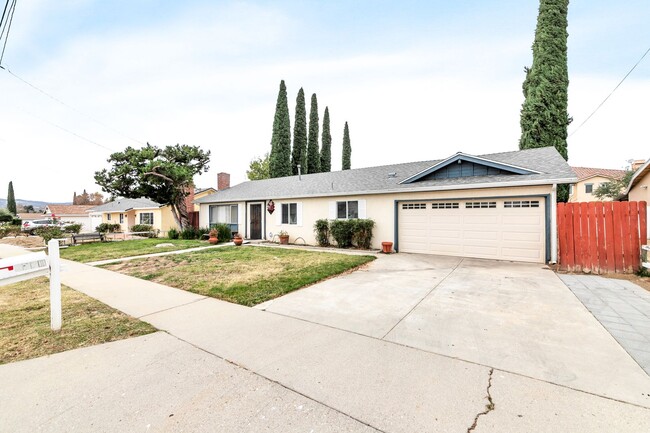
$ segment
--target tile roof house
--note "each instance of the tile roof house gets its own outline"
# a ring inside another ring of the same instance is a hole
[[[603,201],[611,201],[611,198],[607,198],[599,199],[592,194],[602,183],[609,182],[623,178],[625,174],[625,170],[595,168],[579,167],[572,167],[578,179],[577,183],[570,186],[568,202],[586,202],[602,200]]]
[[[111,202],[101,205],[93,207],[89,212],[96,220],[95,226],[101,223],[121,224],[121,232],[129,232],[131,227],[137,224],[143,224],[152,225],[154,229],[159,230],[164,233],[171,228],[177,228],[177,224],[171,211],[170,206],[162,205],[156,202],[146,198],[130,199],[124,198],[120,198]]]
[[[47,204],[43,214],[47,217],[55,216],[63,221],[69,222],[82,225],[81,232],[89,232],[93,230],[91,218],[88,211],[95,206],[91,205],[76,205],[54,204]]]
[[[316,244],[312,226],[319,219],[371,218],[376,222],[372,247],[377,249],[383,240],[393,242],[395,251],[439,254],[536,262],[554,261],[556,184],[574,183],[578,179],[566,162],[553,147],[475,156],[460,152],[445,159],[407,163],[245,182],[196,200],[200,207],[200,226],[218,223],[230,224],[248,239],[274,239],[280,230],[288,231],[291,241],[301,239],[310,244]]]

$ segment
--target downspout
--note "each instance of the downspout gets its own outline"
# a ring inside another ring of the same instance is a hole
[[[557,257],[558,249],[557,242],[558,238],[557,229],[557,184],[553,184],[551,193],[550,197],[551,203],[551,212],[550,218],[551,222],[550,226],[551,232],[551,237],[550,241],[551,245],[551,257],[550,264],[557,264]]]

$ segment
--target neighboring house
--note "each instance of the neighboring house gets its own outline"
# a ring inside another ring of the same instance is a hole
[[[94,207],[90,210],[91,215],[101,215],[101,223],[121,224],[121,231],[126,232],[131,231],[130,228],[137,224],[146,224],[150,225],[164,233],[171,228],[178,228],[177,224],[172,214],[170,206],[165,206],[146,198],[132,199],[121,198],[105,204]]]
[[[82,225],[81,232],[89,232],[94,230],[91,219],[88,213],[89,209],[93,208],[93,205],[71,205],[47,204],[45,209],[43,218],[55,216],[62,221],[69,222]]]
[[[201,189],[196,189],[194,192],[193,201],[207,196],[216,193],[218,190],[212,187]],[[196,203],[193,203],[193,211],[198,212],[200,209],[200,205]]]
[[[459,153],[443,160],[417,162],[245,182],[197,200],[200,207],[200,226],[226,222],[248,239],[273,239],[281,229],[287,231],[292,242],[301,237],[307,244],[316,244],[313,227],[317,219],[338,219],[371,218],[376,223],[371,247],[379,249],[382,241],[392,241],[396,251],[533,262],[556,261],[556,185],[576,182],[576,176],[566,162],[553,147],[541,148],[477,156]],[[275,212],[268,212],[272,201]]]
[[[635,171],[625,192],[628,196],[628,201],[645,201],[649,206],[650,204],[650,192],[647,190],[650,185],[650,159],[649,159]],[[648,231],[647,236],[648,242],[650,245],[650,224],[648,224]],[[650,206],[647,209],[649,216],[650,214]]]
[[[43,219],[44,217],[42,213],[18,213],[16,216],[24,222],[26,221],[30,221],[39,219]]]
[[[570,185],[568,202],[610,201],[613,199],[606,197],[600,199],[593,195],[597,188],[602,184],[623,178],[625,174],[625,170],[608,169],[579,167],[572,167],[578,179],[577,183]]]

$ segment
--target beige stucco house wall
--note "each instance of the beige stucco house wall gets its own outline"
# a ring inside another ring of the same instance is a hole
[[[630,187],[628,187],[628,197],[629,201],[644,201],[648,204],[647,211],[648,216],[650,216],[650,160],[642,166],[632,179],[631,182]],[[648,224],[647,240],[647,244],[650,244],[650,224]]]
[[[122,232],[128,232],[135,225],[140,223],[140,214],[147,213],[153,214],[153,228],[160,231],[163,236],[170,228],[176,228],[178,227],[169,206],[165,206],[161,208],[135,209],[124,212],[106,212],[102,213],[102,223],[120,224]]]
[[[593,194],[600,185],[611,181],[612,179],[600,176],[595,176],[590,178],[581,180],[575,184],[570,186],[569,202],[581,202],[604,201],[610,201],[613,199],[607,197],[600,199],[593,195]],[[586,192],[587,189],[587,185],[591,185],[592,192]]]

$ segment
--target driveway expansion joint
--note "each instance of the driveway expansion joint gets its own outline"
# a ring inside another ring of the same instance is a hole
[[[491,393],[492,380],[494,369],[495,368],[491,368],[489,372],[488,381],[488,385],[486,391],[486,397],[488,401],[485,407],[485,410],[477,414],[472,425],[467,429],[467,433],[470,433],[475,430],[478,424],[479,418],[488,414],[495,409],[495,405],[492,398]]]
[[[169,311],[178,308],[190,305],[210,298],[206,296],[201,297],[203,298],[198,299],[185,303],[173,306],[160,310],[152,312],[136,317],[138,319],[142,319],[147,317],[148,316],[154,315],[160,313]]]

